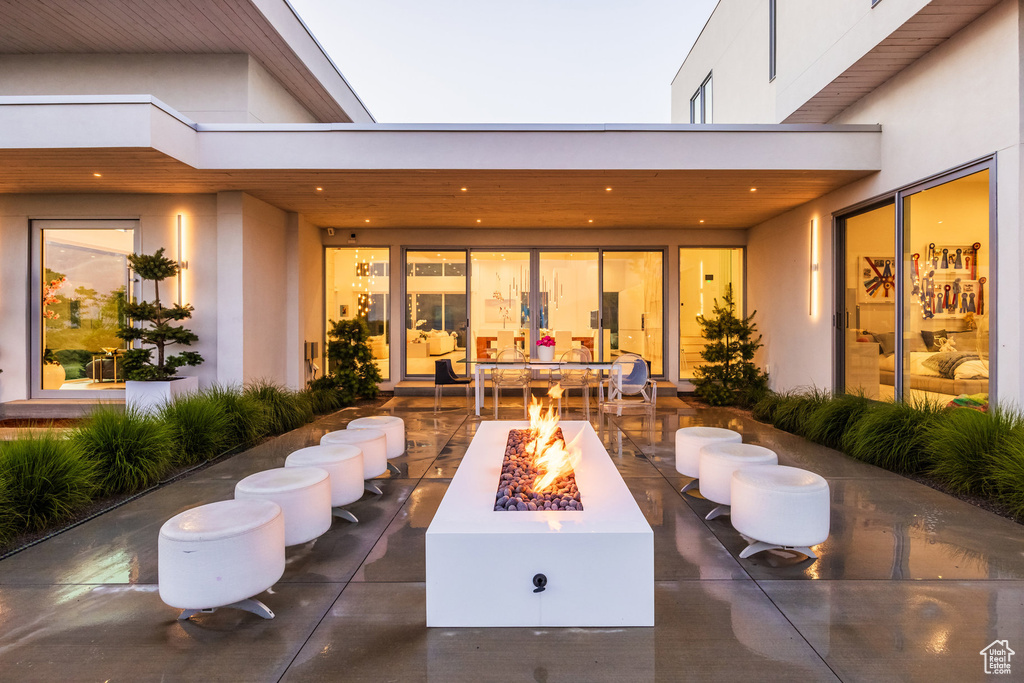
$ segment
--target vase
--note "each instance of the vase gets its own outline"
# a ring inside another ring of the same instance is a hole
[[[554,356],[555,346],[537,346],[537,360],[549,362],[554,360]]]
[[[59,390],[62,386],[66,378],[66,372],[62,365],[56,364],[45,364],[42,368],[42,388],[45,390]]]

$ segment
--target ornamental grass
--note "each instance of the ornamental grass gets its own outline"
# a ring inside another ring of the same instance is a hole
[[[303,393],[291,391],[271,382],[262,380],[248,386],[243,394],[262,404],[268,410],[270,433],[279,434],[298,428],[314,419],[313,410],[308,396]]]
[[[134,493],[155,484],[172,466],[175,453],[172,429],[160,417],[131,410],[120,412],[105,407],[93,412],[88,421],[71,435],[71,441],[79,447],[85,457],[97,463],[99,472],[99,486],[101,494]]]
[[[232,417],[215,397],[202,393],[190,393],[162,406],[159,416],[166,423],[175,447],[174,463],[181,465],[192,465],[215,458],[236,444],[232,441],[233,433]]]
[[[0,521],[10,532],[10,528],[39,531],[69,518],[91,502],[98,489],[98,464],[86,456],[78,444],[49,434],[44,434],[2,443],[0,447],[0,478],[4,483],[4,497],[8,511]]]

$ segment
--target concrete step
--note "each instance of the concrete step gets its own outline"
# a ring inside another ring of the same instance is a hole
[[[75,418],[86,416],[100,405],[112,406],[119,409],[123,409],[125,400],[95,399],[70,399],[58,398],[56,399],[35,399],[11,401],[0,404],[0,419],[42,419]]]

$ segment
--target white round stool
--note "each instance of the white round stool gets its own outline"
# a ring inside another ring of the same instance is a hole
[[[747,467],[733,472],[731,487],[731,520],[735,529],[754,541],[738,555],[743,559],[760,551],[774,548],[791,550],[802,553],[813,559],[818,558],[809,548],[828,539],[830,525],[830,503],[829,488],[826,480],[817,474],[793,467],[767,465]]]
[[[259,499],[273,501],[281,507],[284,516],[285,536],[285,547],[305,543],[318,537],[329,529],[332,521],[331,506],[331,490],[328,473],[319,467],[289,467],[271,469],[255,473],[239,481],[235,488],[235,499]]]
[[[676,469],[679,473],[694,479],[681,489],[681,493],[697,488],[699,484],[699,454],[702,447],[715,443],[739,443],[743,440],[740,434],[731,430],[719,428],[697,426],[681,428],[676,431],[675,440]]]
[[[268,500],[225,500],[189,509],[171,518],[161,526],[158,541],[158,580],[160,597],[166,604],[184,610],[177,619],[186,619],[199,612],[211,612],[220,607],[235,607],[271,620],[275,616],[268,607],[252,597],[272,587],[283,574],[285,567],[285,527],[281,507]]]
[[[744,467],[756,465],[778,465],[777,453],[759,445],[727,442],[710,444],[701,449],[699,457],[699,472],[700,490],[703,497],[718,504],[705,518],[709,520],[730,513],[731,498],[730,493],[733,472]]]
[[[286,458],[285,467],[318,467],[328,472],[330,485],[332,513],[336,516],[354,523],[358,521],[354,514],[340,507],[359,500],[364,493],[363,476],[363,453],[359,447],[351,445],[332,444],[307,447],[293,452]]]
[[[354,419],[348,423],[347,429],[377,429],[384,432],[386,437],[386,457],[390,459],[401,456],[406,450],[406,435],[404,421],[401,417],[386,415],[378,415],[359,418]],[[388,462],[387,468],[397,475],[401,474],[400,468]]]
[[[362,450],[364,470],[363,479],[369,480],[384,474],[388,469],[386,435],[381,430],[366,428],[365,429],[339,430],[325,434],[320,441],[320,445],[331,445],[340,444],[356,446]],[[382,491],[375,485],[366,480],[364,486],[365,490],[382,496]]]

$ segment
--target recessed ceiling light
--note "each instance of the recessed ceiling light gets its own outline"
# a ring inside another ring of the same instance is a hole
[[[705,222],[702,218],[699,222],[699,223],[703,223]]]
[[[612,191],[613,188],[611,187],[607,187],[606,186],[605,191],[608,192]]]
[[[481,219],[476,219],[477,224],[478,223],[481,223]]]
[[[316,191],[323,191],[323,188],[321,187],[316,187]]]
[[[593,219],[589,219],[588,221],[589,223],[593,223],[594,222]]]
[[[365,219],[365,222],[368,223],[370,222],[370,219]]]
[[[94,177],[102,177],[102,174],[98,173],[93,173]]]
[[[750,192],[756,192],[757,190],[757,188],[756,187],[752,187],[751,189],[750,187]]]
[[[468,191],[468,188],[466,187],[461,187],[460,190],[464,192]]]

